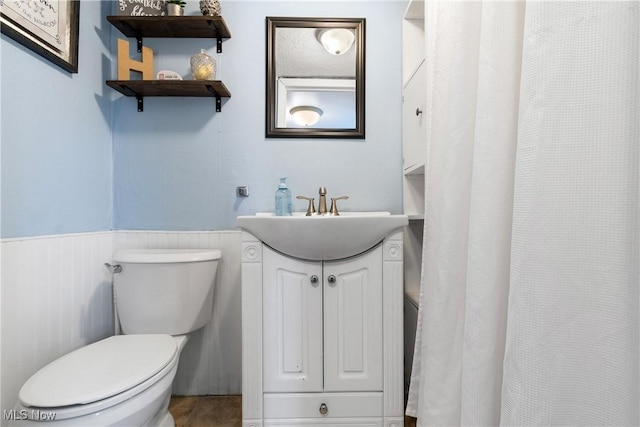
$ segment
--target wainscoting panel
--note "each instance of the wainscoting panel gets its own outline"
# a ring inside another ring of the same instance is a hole
[[[223,251],[215,285],[213,319],[209,324],[195,333],[183,351],[173,391],[177,395],[241,394],[241,292],[240,231],[172,232],[106,231],[101,232],[0,240],[1,312],[0,316],[1,390],[0,410],[11,410],[16,402],[20,387],[37,370],[66,353],[114,334],[112,294],[112,278],[104,263],[112,263],[113,254],[117,249],[132,248],[217,248]],[[0,425],[5,426],[8,421],[0,419]]]
[[[212,321],[203,328],[193,334],[182,353],[179,367],[173,389],[173,395],[224,395],[241,393],[242,352],[241,337],[241,264],[240,257],[241,235],[239,231],[166,232],[154,231],[116,231],[114,235],[114,250],[133,248],[216,248],[221,250],[222,256],[219,266],[215,285],[213,315]]]
[[[112,249],[112,232],[100,232],[55,236],[42,236],[30,238],[5,239],[0,243],[2,292],[1,297],[1,371],[2,377],[1,410],[12,409],[17,400],[19,389],[26,380],[39,369],[59,357],[75,349],[111,335],[113,331],[111,276],[103,264],[111,258]],[[7,423],[3,416],[2,425]]]

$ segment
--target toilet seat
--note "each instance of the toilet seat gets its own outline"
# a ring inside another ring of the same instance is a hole
[[[57,420],[75,417],[97,412],[113,406],[138,394],[150,387],[172,370],[179,357],[179,349],[176,339],[169,335],[151,334],[149,335],[122,335],[114,336],[76,350],[47,365],[31,377],[20,390],[19,397],[20,404],[27,407],[44,411],[55,411]]]

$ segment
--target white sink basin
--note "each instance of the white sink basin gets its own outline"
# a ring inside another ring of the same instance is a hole
[[[346,258],[363,252],[373,247],[393,231],[408,224],[408,217],[404,215],[392,215],[388,212],[341,212],[339,216],[323,215],[305,216],[304,213],[296,213],[292,216],[276,216],[272,213],[260,213],[250,216],[237,216],[237,225],[242,229],[250,233],[267,245],[284,254],[299,258],[311,260],[329,260]]]

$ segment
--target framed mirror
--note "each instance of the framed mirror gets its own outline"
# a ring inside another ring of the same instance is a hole
[[[267,17],[266,76],[266,138],[292,137],[297,138],[365,138],[365,18],[315,18]]]

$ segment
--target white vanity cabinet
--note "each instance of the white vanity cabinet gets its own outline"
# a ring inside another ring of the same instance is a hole
[[[267,247],[263,248],[263,333],[266,338],[263,343],[264,359],[264,392],[382,391],[382,267],[382,250],[379,246],[368,252],[347,260],[322,262],[298,260],[282,255]]]
[[[247,232],[243,232],[242,288],[243,310],[243,426],[372,426],[399,427],[403,425],[403,346],[402,231],[398,230],[368,251],[346,259],[310,261],[287,256],[272,249]]]

